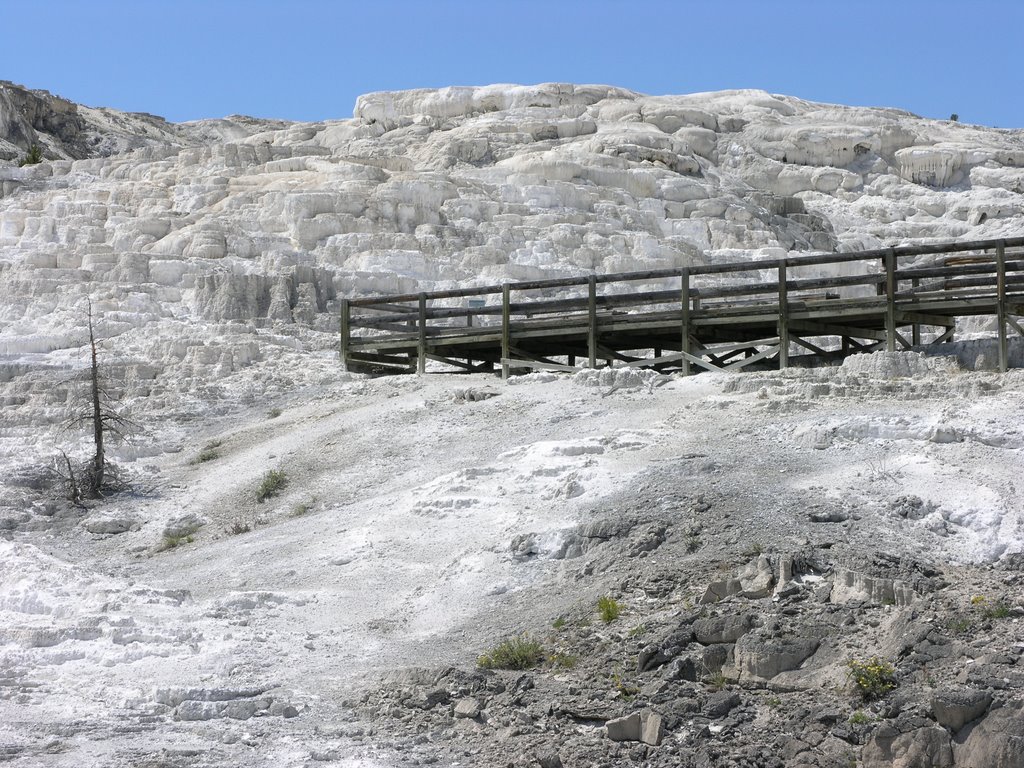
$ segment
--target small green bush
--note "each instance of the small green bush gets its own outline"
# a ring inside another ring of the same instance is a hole
[[[478,658],[477,665],[483,669],[498,669],[521,670],[533,668],[541,665],[545,659],[544,649],[539,642],[525,635],[507,638],[493,648],[488,650]]]
[[[874,656],[864,661],[853,659],[846,661],[847,673],[853,683],[856,690],[864,700],[874,700],[882,697],[895,688],[897,684],[894,665]]]
[[[241,519],[235,519],[226,530],[231,535],[238,535],[250,532],[252,529],[251,525],[246,521]]]
[[[281,408],[277,407],[273,407],[267,411],[267,419],[274,419],[280,416],[283,412]]]
[[[21,167],[38,164],[43,161],[43,153],[41,147],[36,144],[32,144],[29,149],[26,155],[19,163]]]
[[[861,710],[857,710],[849,717],[849,723],[853,725],[864,725],[872,722],[874,718],[867,713]]]
[[[567,624],[567,619],[563,616],[558,616],[552,623],[552,627],[557,630],[562,628]]]
[[[603,596],[598,599],[597,607],[598,612],[602,620],[606,623],[610,623],[617,619],[620,615],[622,610],[621,605],[613,598],[607,596]]]
[[[264,474],[256,491],[256,500],[261,503],[267,499],[278,494],[287,484],[287,477],[285,472],[280,470],[269,470]]]

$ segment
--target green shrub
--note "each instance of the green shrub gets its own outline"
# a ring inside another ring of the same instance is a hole
[[[287,477],[285,472],[280,470],[269,470],[264,474],[256,491],[256,500],[261,503],[267,499],[278,494],[287,484]]]
[[[895,688],[897,684],[894,666],[876,656],[864,661],[853,659],[847,661],[846,665],[848,669],[847,673],[858,693],[866,700],[874,700],[882,697]]]
[[[620,604],[613,598],[607,596],[603,596],[598,599],[597,607],[598,612],[602,620],[606,623],[610,623],[619,617],[622,609]]]
[[[857,710],[849,717],[849,723],[853,725],[864,725],[873,721],[873,717],[867,713],[861,710]]]
[[[280,416],[283,412],[281,408],[277,407],[273,407],[267,411],[267,419],[274,419]]]
[[[557,630],[562,628],[567,624],[567,619],[563,616],[558,616],[552,623],[552,627]]]
[[[544,649],[539,642],[525,635],[507,638],[497,645],[479,656],[477,663],[481,669],[498,669],[521,670],[533,668],[541,665],[545,659]]]
[[[32,144],[29,149],[26,155],[19,163],[21,167],[38,164],[43,161],[43,153],[41,147],[36,144]]]

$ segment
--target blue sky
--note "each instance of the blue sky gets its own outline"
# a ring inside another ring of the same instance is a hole
[[[356,96],[369,91],[465,84],[560,81],[614,84],[653,94],[757,87],[817,101],[904,108],[928,117],[945,118],[956,112],[962,121],[1011,128],[1024,127],[1024,64],[1020,59],[1024,28],[1024,0],[901,0],[850,2],[831,0],[633,0],[361,0],[172,0],[0,0],[0,15],[5,27],[0,45],[0,78],[48,90],[84,104],[155,113],[179,121],[237,113],[305,120],[350,117]]]

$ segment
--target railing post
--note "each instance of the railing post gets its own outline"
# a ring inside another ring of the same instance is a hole
[[[690,297],[690,270],[684,267],[681,277],[681,294],[680,298],[681,304],[681,351],[684,355],[691,354],[690,337],[690,316],[691,312]],[[691,362],[684,356],[681,361],[681,373],[686,376],[691,375]]]
[[[426,341],[427,336],[426,321],[426,294],[422,292],[418,296],[418,333],[417,356],[417,373],[421,375],[425,373],[427,348]]]
[[[350,338],[350,308],[348,299],[341,299],[340,306],[339,331],[339,354],[340,360],[345,371],[348,371]]]
[[[789,362],[789,348],[790,344],[789,331],[787,268],[786,262],[783,260],[778,267],[778,300],[779,304],[778,315],[779,359],[779,366],[780,370],[788,368]]]
[[[921,324],[916,322],[912,326],[912,346],[919,346],[921,343]],[[917,289],[920,285],[920,281],[917,277],[912,280],[912,288]],[[913,299],[914,303],[918,301],[915,290],[914,294],[915,298]]]
[[[896,262],[895,249],[890,248],[884,258],[886,274],[886,313],[885,317],[886,329],[886,339],[887,351],[892,352],[896,351],[896,311],[895,304],[896,282],[895,274]]]
[[[596,300],[596,275],[590,275],[588,282],[588,362],[591,369],[596,368],[597,352],[597,323]]]
[[[502,379],[507,380],[510,372],[509,365],[506,361],[510,358],[511,344],[510,321],[510,287],[508,283],[502,285],[502,335],[501,337]]]
[[[998,356],[999,372],[1006,372],[1008,368],[1008,348],[1006,322],[1007,309],[1006,304],[1005,246],[1004,242],[1000,241],[996,247],[997,289]]]

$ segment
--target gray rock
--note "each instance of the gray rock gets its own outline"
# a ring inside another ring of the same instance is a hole
[[[735,647],[735,663],[737,671],[741,678],[751,676],[769,680],[782,672],[797,668],[818,649],[818,640],[807,638],[776,638],[764,639],[748,634],[738,640]]]
[[[951,768],[954,764],[949,735],[945,729],[937,726],[920,728],[903,733],[887,722],[880,725],[862,751],[861,757],[863,768],[892,768],[898,766],[909,768]],[[994,768],[992,764],[986,763],[987,768]],[[955,764],[959,767],[963,764],[958,760]]]
[[[694,636],[697,642],[706,645],[724,643],[733,643],[749,631],[754,625],[753,615],[732,615],[700,619],[693,623]]]
[[[709,604],[717,602],[731,596],[739,594],[744,590],[739,579],[727,579],[710,583],[699,602],[701,604]]]
[[[707,717],[716,718],[724,717],[730,713],[740,702],[740,697],[736,692],[720,691],[709,695],[704,706],[704,713]]]
[[[95,534],[119,534],[130,531],[138,522],[130,516],[114,514],[95,517],[91,517],[85,521],[83,525],[88,532]]]
[[[182,538],[194,533],[206,523],[204,519],[193,513],[190,513],[171,520],[167,523],[163,531],[163,536],[170,538]]]
[[[642,742],[649,745],[656,746],[660,744],[664,736],[664,726],[662,717],[651,709],[644,709],[626,716],[607,721],[605,726],[608,738],[613,741],[624,742]]]
[[[630,741],[640,741],[642,730],[641,717],[639,712],[634,712],[627,716],[614,719],[607,721],[605,725],[606,735],[610,740],[619,742]]]
[[[1024,706],[1011,707],[1007,706],[991,711],[987,716],[968,725],[957,734],[953,746],[956,768],[1024,768]]]
[[[858,602],[865,601],[881,604],[889,604],[903,607],[911,604],[916,597],[914,589],[902,581],[871,576],[858,572],[836,567],[830,599],[832,603]]]
[[[767,555],[761,554],[756,560],[749,563],[739,572],[738,576],[741,584],[742,594],[746,597],[754,599],[769,596],[772,592],[775,582],[775,575],[771,560]]]
[[[946,690],[935,693],[932,698],[931,703],[932,711],[937,722],[955,733],[961,729],[966,724],[982,716],[993,701],[991,694],[985,691],[975,690]]]
[[[734,659],[734,644],[715,644],[705,647],[702,657],[702,665],[705,670],[710,673],[716,673],[721,671],[724,666]]]
[[[645,709],[641,711],[640,715],[641,719],[641,729],[640,740],[644,743],[653,746],[659,746],[664,736],[664,726],[662,717],[654,711]]]
[[[474,719],[478,717],[481,711],[481,706],[479,701],[475,698],[468,697],[460,700],[454,707],[454,716],[457,718],[463,718]]]
[[[535,759],[540,768],[563,768],[563,764],[557,751],[553,749],[535,751]]]
[[[696,660],[688,656],[686,657],[678,658],[666,667],[663,678],[667,680],[682,680],[694,682],[698,680],[700,675],[700,666]]]

